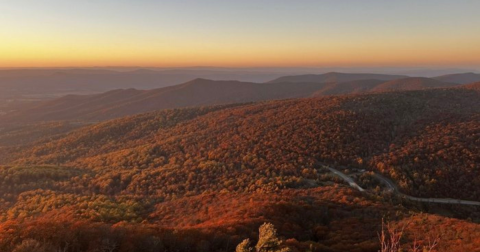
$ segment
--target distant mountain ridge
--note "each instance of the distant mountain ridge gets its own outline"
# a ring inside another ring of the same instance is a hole
[[[407,78],[409,76],[401,75],[375,74],[363,73],[348,73],[331,72],[317,75],[313,74],[303,75],[298,75],[281,77],[271,81],[268,83],[291,82],[319,82],[324,83],[333,82],[337,83],[341,82],[345,82],[363,80],[372,80],[372,79],[385,81],[399,79],[403,78]]]
[[[145,91],[132,89],[111,91],[96,95],[70,95],[44,103],[38,106],[7,115],[3,120],[13,120],[23,122],[41,120],[45,121],[56,120],[90,120],[97,121],[163,109],[213,105],[231,103],[252,102],[266,100],[296,98],[306,97],[323,86],[323,83],[302,83],[293,85],[289,83],[263,84],[235,81],[215,81],[203,79],[196,79],[179,85]]]
[[[164,87],[186,82],[195,78],[201,78],[217,80],[237,80],[248,82],[334,82],[336,83],[352,81],[373,79],[385,81],[409,77],[405,75],[331,72],[320,74],[289,75],[293,73],[307,73],[307,69],[261,69],[197,68],[158,69],[142,68],[114,69],[104,68],[85,68],[57,69],[0,69],[0,102],[5,99],[32,100],[45,100],[69,94],[90,94],[104,92],[115,89],[125,89],[129,88],[144,89],[151,89]],[[438,76],[434,78],[441,81],[463,84],[467,84],[480,81],[480,74],[469,73]],[[311,73],[318,73],[321,69],[308,69]],[[325,69],[325,71],[342,71],[337,69]],[[424,76],[420,73],[416,74],[411,72],[415,76]]]
[[[219,80],[238,80],[252,82],[262,82],[291,73],[290,71],[282,72],[269,71],[268,69],[261,70],[239,69],[218,69],[208,68],[202,69],[198,68],[156,69],[142,68],[123,70],[101,69],[103,68],[83,69],[18,69],[0,70],[0,99],[19,99],[35,97],[39,99],[51,97],[57,97],[68,94],[88,94],[104,92],[115,89],[126,89],[130,88],[143,89],[152,89],[175,85],[186,82],[195,78],[205,78]]]
[[[324,96],[333,95],[356,94],[364,93],[366,92],[370,92],[372,89],[381,84],[385,82],[382,80],[368,79],[370,80],[358,80],[339,83],[326,83],[324,87],[318,90],[312,94],[312,97]]]
[[[480,81],[480,74],[478,74],[470,72],[471,73],[466,73],[454,74],[439,76],[434,78],[434,79],[442,81],[447,82],[462,84],[468,84]]]
[[[434,88],[445,88],[457,86],[459,84],[444,82],[435,79],[420,77],[411,77],[407,78],[389,81],[381,84],[371,90],[377,92],[392,91],[419,90],[423,89]]]
[[[77,121],[100,121],[157,110],[190,107],[215,105],[285,99],[335,95],[356,94],[368,92],[377,92],[407,90],[417,90],[429,88],[443,88],[457,85],[427,78],[404,78],[388,81],[373,79],[362,79],[368,77],[377,77],[387,79],[398,77],[389,75],[341,74],[333,74],[341,80],[359,78],[359,80],[340,82],[278,82],[258,83],[234,81],[216,81],[199,78],[179,85],[149,90],[123,89],[115,90],[100,94],[92,95],[70,95],[42,103],[34,107],[23,109],[0,116],[0,120],[4,123],[20,123],[44,121],[60,121],[64,120]]]

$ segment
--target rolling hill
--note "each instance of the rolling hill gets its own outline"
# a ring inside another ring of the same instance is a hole
[[[95,95],[70,95],[32,106],[9,113],[0,116],[1,124],[28,123],[43,121],[56,121],[67,120],[89,122],[101,121],[145,112],[166,109],[249,102],[333,95],[354,94],[375,91],[405,90],[452,86],[452,84],[442,82],[426,78],[407,78],[391,82],[386,82],[379,80],[361,80],[336,83],[293,83],[289,82],[281,83],[257,83],[233,81],[215,81],[203,79],[197,79],[180,85],[150,90],[137,90],[133,89],[115,90]]]
[[[435,77],[435,79],[446,82],[462,84],[467,84],[471,83],[478,82],[480,81],[480,74],[472,73],[463,73],[459,74],[452,74]]]
[[[480,82],[476,82],[478,83],[469,84],[462,87],[464,87],[470,89],[480,89]]]
[[[189,107],[220,104],[258,101],[265,100],[294,98],[305,97],[324,86],[322,83],[308,83],[292,84],[286,83],[262,84],[234,81],[215,81],[203,79],[195,79],[195,80],[179,85],[158,89],[143,91],[131,89],[125,90],[116,90],[97,95],[81,96],[71,95],[47,102],[33,108],[5,115],[2,120],[6,121],[25,122],[41,120],[76,120],[97,121],[163,109]]]
[[[429,78],[415,77],[411,77],[409,78],[399,79],[385,82],[371,89],[371,91],[377,92],[394,91],[418,90],[433,88],[445,88],[457,86],[459,85],[454,83],[449,83]]]
[[[127,89],[131,88],[144,89],[152,89],[175,85],[186,82],[195,78],[205,78],[219,80],[237,80],[253,82],[262,82],[294,72],[303,72],[306,70],[298,69],[245,69],[196,67],[198,68],[166,68],[154,69],[132,68],[121,69],[109,68],[66,68],[12,69],[0,69],[0,101],[4,99],[13,99],[17,100],[30,99],[49,99],[69,94],[89,94],[105,92],[115,89]]]
[[[25,145],[30,143],[35,142],[41,139],[45,139],[52,138],[58,135],[61,135],[80,127],[84,125],[66,122],[46,122],[48,123],[43,123],[27,124],[19,126],[19,125],[8,127],[0,128],[0,147]]]
[[[328,83],[322,88],[312,94],[312,97],[326,96],[331,95],[354,94],[357,94],[369,92],[374,88],[385,82],[381,80],[375,80],[363,80],[351,81],[339,83]]]
[[[386,81],[404,78],[406,78],[409,76],[399,75],[373,74],[346,73],[331,72],[323,74],[318,75],[312,74],[304,75],[286,76],[278,78],[269,82],[270,83],[296,82],[302,82],[325,83],[335,83],[355,81],[364,80],[381,80]]]
[[[328,163],[358,166],[381,171],[399,181],[403,190],[414,195],[454,197],[480,200],[480,192],[474,189],[480,182],[470,177],[477,167],[476,156],[467,153],[478,153],[478,133],[480,101],[478,91],[462,89],[432,89],[432,90],[299,100],[291,100],[248,105],[237,108],[222,109],[205,115],[197,109],[175,110],[118,119],[73,132],[64,138],[18,149],[12,149],[10,154],[2,154],[3,163],[32,164],[68,164],[104,172],[126,169],[152,169],[152,173],[159,167],[183,166],[182,171],[173,169],[175,176],[187,176],[181,174],[197,167],[207,160],[219,161],[229,176],[238,177],[238,165],[255,169],[281,167],[279,171],[269,171],[285,174],[284,181],[289,181],[288,176],[292,176],[292,182],[267,185],[283,187],[297,184],[302,186],[302,180],[295,181],[301,167],[309,169],[317,160]],[[161,128],[167,117],[184,118],[179,115],[187,115],[178,125],[170,123],[166,129]],[[413,181],[409,174],[410,170],[403,167],[415,167],[422,179]],[[443,170],[442,176],[423,166],[424,162]],[[467,179],[471,183],[459,185],[461,180],[449,181],[451,175]],[[194,186],[189,189],[185,188],[185,193],[194,193],[198,188]],[[258,187],[247,183],[243,189]],[[263,174],[267,170],[257,170],[257,174]],[[435,179],[437,183],[427,184],[431,179]],[[433,145],[427,149],[419,146]],[[449,142],[446,147],[439,143]],[[213,180],[213,185],[221,182]],[[440,150],[450,148],[449,152]]]

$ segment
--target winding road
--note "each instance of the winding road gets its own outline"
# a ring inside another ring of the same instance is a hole
[[[355,188],[361,192],[362,192],[366,191],[356,183],[352,178],[341,172],[333,168],[324,166],[328,169],[333,173],[338,176],[340,177],[348,183],[351,187]]]
[[[377,173],[373,175],[390,189],[388,190],[394,192],[403,197],[412,201],[432,203],[449,204],[469,205],[474,206],[480,206],[480,202],[476,201],[472,201],[456,199],[446,198],[423,198],[415,197],[401,193],[395,183],[389,179]],[[333,173],[347,182],[351,187],[356,189],[361,192],[366,191],[356,183],[352,178],[336,169],[328,166],[322,166],[328,169]]]

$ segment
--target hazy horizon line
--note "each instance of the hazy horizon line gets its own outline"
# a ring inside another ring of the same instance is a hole
[[[192,69],[196,68],[197,69],[201,68],[206,69],[440,69],[444,70],[453,69],[467,69],[479,71],[480,69],[480,65],[460,66],[437,66],[433,65],[423,66],[408,65],[394,66],[360,66],[356,65],[352,66],[227,66],[205,65],[179,66],[147,66],[125,65],[114,65],[94,66],[96,65],[88,66],[77,66],[73,65],[71,66],[24,66],[0,67],[0,70],[17,69],[103,69],[115,68],[136,69]]]

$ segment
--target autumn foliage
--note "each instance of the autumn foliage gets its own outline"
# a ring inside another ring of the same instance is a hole
[[[362,194],[338,184],[337,180],[320,167],[319,163],[337,167],[359,168],[382,173],[396,182],[402,192],[417,196],[480,200],[480,92],[461,88],[307,99],[169,110],[128,117],[84,127],[73,132],[21,146],[11,146],[0,149],[0,188],[1,212],[0,251],[22,251],[22,246],[39,249],[64,249],[68,251],[94,251],[100,247],[107,251],[160,251],[167,251],[234,251],[237,244],[247,238],[256,239],[258,227],[265,222],[272,222],[289,247],[302,251],[377,251],[379,247],[377,236],[384,215],[399,221],[410,218],[410,211],[419,212],[425,208],[387,195]],[[440,217],[426,216],[425,227],[439,226],[444,228],[446,246],[440,244],[438,248],[451,248],[456,236],[445,223],[454,223],[469,230],[469,244],[478,244],[479,225]],[[59,228],[47,232],[46,228]],[[421,229],[420,224],[411,228]]]

